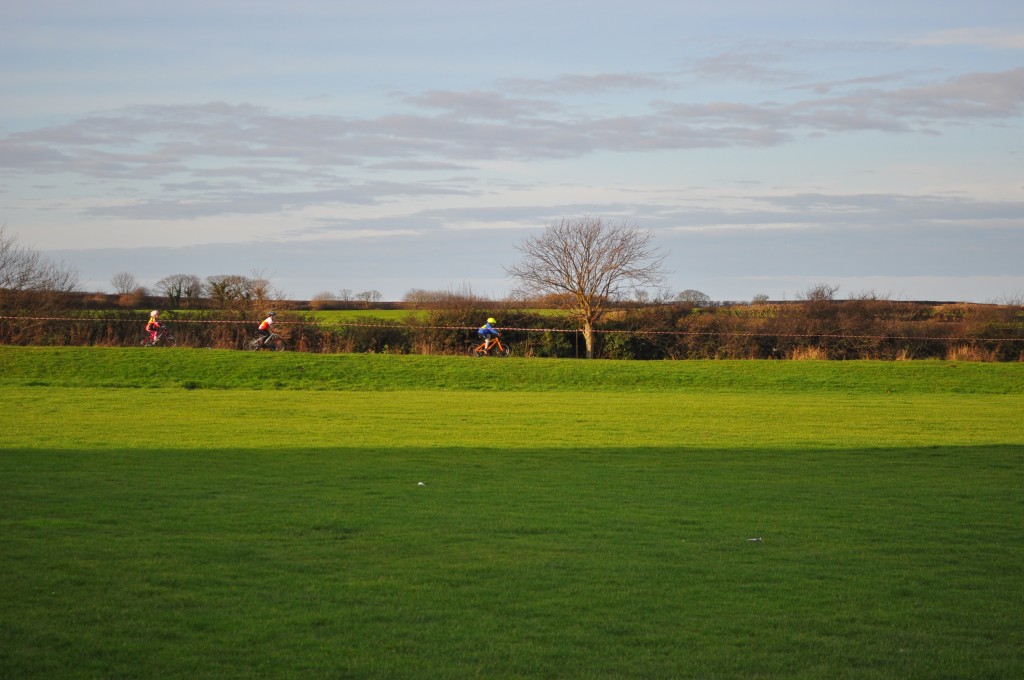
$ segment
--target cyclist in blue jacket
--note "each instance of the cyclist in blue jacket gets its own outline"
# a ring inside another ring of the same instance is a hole
[[[489,317],[485,325],[478,330],[478,335],[483,338],[485,344],[484,349],[485,351],[489,350],[491,344],[492,338],[496,338],[500,335],[493,325],[497,323],[493,317]]]

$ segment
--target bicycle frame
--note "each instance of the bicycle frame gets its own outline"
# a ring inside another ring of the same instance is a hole
[[[470,352],[477,356],[494,353],[500,356],[507,356],[509,353],[509,349],[506,345],[502,343],[499,337],[493,337],[488,348],[488,340],[485,340],[478,345],[471,348]]]
[[[162,327],[157,332],[155,338],[147,331],[142,341],[142,345],[151,347],[160,345],[169,344],[173,347],[176,343],[176,339],[166,327]]]
[[[284,341],[278,333],[271,331],[269,335],[265,337],[261,337],[257,336],[251,339],[248,344],[248,348],[258,350],[263,349],[281,351],[284,349]]]

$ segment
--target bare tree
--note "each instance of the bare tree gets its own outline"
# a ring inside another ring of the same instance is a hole
[[[431,291],[415,288],[408,291],[403,297],[403,301],[408,308],[415,309],[428,309],[438,301],[439,297],[436,291]]]
[[[249,280],[249,294],[253,303],[260,308],[267,307],[271,302],[279,301],[283,298],[283,294],[273,287],[268,275],[261,270],[252,270],[252,275]]]
[[[690,303],[698,307],[708,305],[711,300],[710,296],[698,290],[690,289],[679,292],[676,298],[677,301]]]
[[[382,294],[376,290],[370,290],[366,291],[360,292],[355,295],[355,299],[363,302],[366,308],[369,309],[372,304],[378,302],[382,299]]]
[[[798,299],[809,301],[828,301],[833,300],[840,287],[839,286],[825,283],[819,283],[798,294]]]
[[[471,308],[484,302],[473,292],[469,284],[465,283],[458,289],[450,287],[446,290],[435,290],[413,289],[407,292],[403,299],[408,307],[416,309],[441,309],[445,310]]]
[[[119,272],[112,277],[111,282],[115,293],[121,295],[127,295],[131,294],[138,289],[140,285],[135,275],[129,272]]]
[[[202,282],[197,276],[190,274],[175,274],[163,278],[155,284],[156,289],[162,293],[167,299],[168,305],[173,308],[180,307],[184,304],[194,304],[200,297],[203,289]]]
[[[315,311],[326,309],[333,306],[337,300],[337,296],[331,291],[322,291],[313,295],[310,300],[310,307]]]
[[[588,359],[594,356],[594,327],[605,313],[608,303],[648,286],[656,286],[662,280],[664,258],[651,243],[652,232],[640,230],[626,223],[605,223],[599,218],[581,217],[547,225],[541,234],[529,237],[517,248],[524,256],[521,262],[505,270],[517,280],[524,296],[558,296],[582,327]]]
[[[53,306],[61,301],[67,294],[76,290],[78,286],[78,275],[75,270],[47,258],[38,252],[18,245],[15,238],[6,235],[6,225],[0,225],[0,308],[13,309],[20,307],[29,307],[40,308]]]
[[[207,276],[204,288],[206,294],[218,309],[247,309],[251,302],[251,282],[247,277],[236,274]]]

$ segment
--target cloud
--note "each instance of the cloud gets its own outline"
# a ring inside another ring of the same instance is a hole
[[[814,122],[829,120],[828,112],[851,113],[860,114],[861,125],[868,127],[873,120],[882,128],[907,129],[919,124],[959,122],[975,119],[1005,119],[1019,117],[1024,106],[1024,67],[998,73],[975,73],[963,75],[943,81],[888,90],[865,88],[843,96],[806,102],[800,105],[801,109],[821,114]]]
[[[715,80],[724,79],[742,82],[769,83],[779,83],[790,82],[798,75],[793,71],[771,65],[782,60],[776,53],[764,51],[734,51],[697,60],[689,71],[702,78]]]
[[[401,161],[461,163],[496,158],[521,159],[578,156],[601,150],[643,150],[780,144],[800,127],[828,131],[875,129],[902,131],[951,122],[1019,117],[1024,103],[1024,67],[1006,71],[966,74],[945,80],[891,87],[858,87],[836,96],[828,94],[836,85],[813,87],[819,95],[792,102],[694,101],[665,100],[663,91],[644,111],[609,116],[568,110],[558,99],[516,99],[495,91],[429,91],[403,97],[414,110],[364,118],[322,115],[290,115],[247,104],[210,103],[202,105],[129,107],[84,117],[61,125],[14,133],[0,139],[5,151],[0,162],[8,168],[42,172],[68,171],[104,177],[145,173],[156,175],[201,170],[203,159],[229,159],[293,165],[308,169]],[[893,77],[842,81],[844,85],[878,85]]]
[[[566,74],[547,79],[503,79],[497,83],[502,90],[529,93],[555,95],[595,94],[626,91],[662,90],[677,89],[679,85],[674,78],[660,74],[646,73],[601,73],[592,75],[584,74]]]
[[[520,98],[489,90],[430,90],[400,97],[397,111],[375,116],[299,115],[245,103],[133,106],[93,114],[56,125],[0,135],[0,173],[36,183],[41,175],[68,175],[100,185],[116,179],[130,184],[137,199],[126,203],[122,194],[96,195],[84,215],[133,219],[191,219],[202,216],[288,212],[310,206],[373,205],[400,197],[472,196],[483,190],[471,173],[494,162],[536,162],[552,159],[576,159],[600,152],[647,153],[671,150],[779,147],[801,136],[871,131],[937,134],[945,126],[1018,120],[1024,110],[1024,67],[1004,71],[967,73],[948,78],[908,82],[895,76],[840,80],[827,86],[809,87],[790,101],[685,100],[681,91],[671,100],[659,89],[656,97],[608,115],[599,108],[572,109],[564,97]],[[465,178],[412,181],[387,175],[409,171],[430,174],[462,172]],[[623,73],[621,82],[639,85],[645,76]],[[602,74],[592,82],[616,83],[613,74]],[[370,170],[384,180],[365,181]],[[651,75],[648,85],[662,82]],[[550,82],[566,82],[563,75]]]
[[[466,164],[462,164],[444,161],[398,160],[371,164],[366,166],[369,169],[383,171],[411,171],[416,172],[459,171],[472,170],[473,166]]]
[[[700,234],[735,237],[737,233],[778,232],[788,231],[821,234],[846,234],[848,239],[859,233],[874,239],[882,225],[889,225],[887,237],[898,235],[913,243],[917,234],[922,251],[927,250],[930,238],[935,234],[956,232],[962,238],[971,233],[1005,233],[1008,239],[1019,241],[1024,237],[1024,201],[984,201],[971,198],[929,194],[866,193],[856,194],[800,193],[780,195],[720,196],[717,201],[729,208],[669,206],[651,215],[644,223],[669,233]]]
[[[308,206],[374,206],[387,198],[465,194],[464,190],[432,183],[369,182],[316,191],[250,191],[242,189],[222,191],[215,185],[207,185],[204,191],[197,191],[197,185],[190,186],[189,198],[175,199],[146,199],[93,206],[84,210],[84,214],[91,217],[108,217],[138,220],[186,220],[223,215],[246,215],[286,213],[296,211]]]
[[[1004,28],[983,27],[953,29],[933,32],[913,41],[915,44],[929,46],[971,46],[999,50],[1024,50],[1024,31]]]
[[[404,102],[419,108],[440,109],[459,120],[472,119],[511,121],[532,117],[540,113],[549,113],[560,110],[553,102],[536,99],[512,99],[499,92],[474,90],[465,92],[438,90],[434,90],[405,97]]]
[[[867,76],[840,80],[815,82],[796,85],[786,88],[790,90],[809,90],[822,95],[828,94],[836,89],[844,89],[855,87],[905,81],[909,74],[882,74],[884,75]]]

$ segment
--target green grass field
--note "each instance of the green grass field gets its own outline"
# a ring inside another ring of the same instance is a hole
[[[429,310],[397,309],[380,310],[376,309],[350,309],[348,310],[323,310],[312,312],[312,317],[321,323],[333,324],[357,323],[368,319],[373,320],[402,321],[409,319],[421,318],[429,314]],[[552,308],[540,308],[523,310],[534,314],[557,317],[564,314],[563,310]]]
[[[1024,365],[938,362],[628,362],[352,355],[252,354],[203,350],[0,347],[0,515],[4,586],[0,591],[0,678],[214,678],[291,677],[418,678],[1018,678],[1024,671],[1024,587]]]
[[[367,310],[354,309],[352,310],[325,310],[315,311],[311,313],[314,319],[320,323],[331,324],[358,323],[364,320],[375,320],[402,321],[421,316],[427,312],[399,309],[377,310],[373,309]]]

